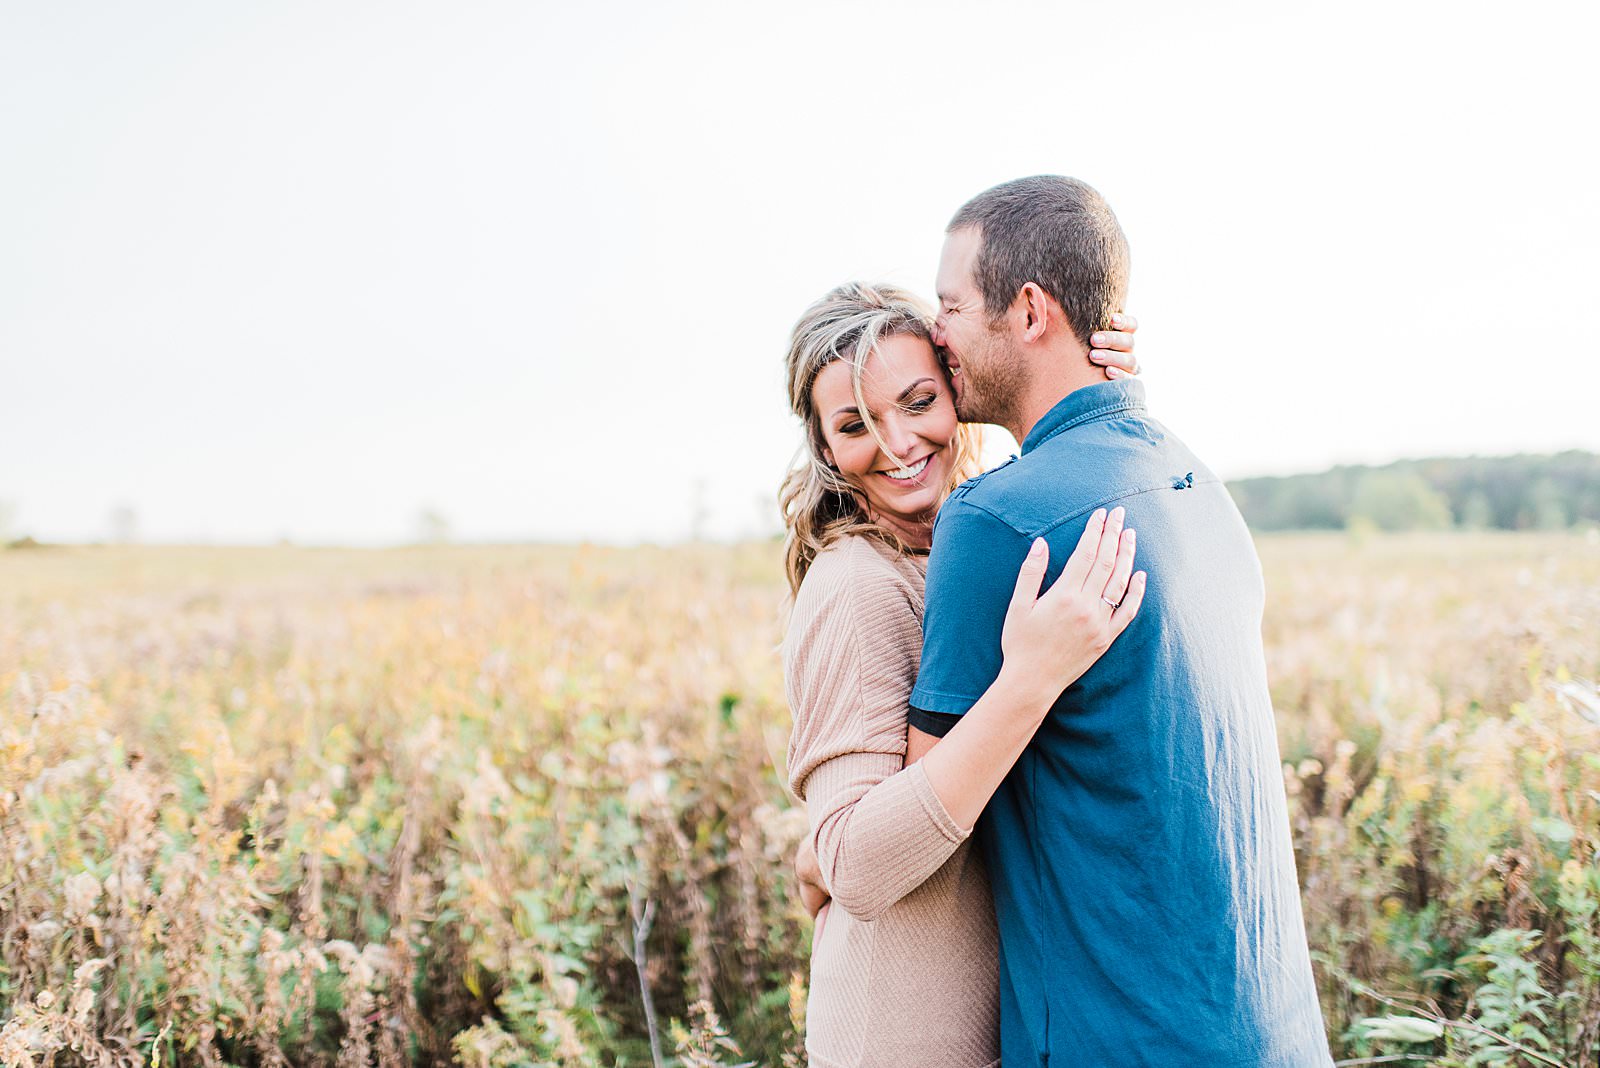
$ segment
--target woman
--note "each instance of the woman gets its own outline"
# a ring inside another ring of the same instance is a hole
[[[949,491],[976,471],[976,431],[957,423],[952,384],[931,343],[931,314],[915,297],[894,287],[847,284],[815,303],[795,326],[786,367],[791,405],[806,427],[806,461],[786,478],[781,497],[788,533],[785,564],[795,600],[783,648],[787,692],[795,721],[789,749],[790,786],[806,802],[810,846],[824,888],[807,907],[821,905],[814,932],[806,1044],[812,1068],[977,1068],[999,1064],[997,939],[986,873],[967,839],[979,814],[1061,692],[1087,669],[1138,612],[1145,576],[1133,573],[1134,533],[1122,528],[1122,512],[1096,513],[1059,579],[1040,597],[1048,550],[1040,538],[1022,566],[1002,637],[1004,665],[996,682],[950,733],[922,758],[906,766],[906,712],[920,657],[923,584],[934,515]],[[1108,580],[1093,569],[1102,559],[1115,559]]]

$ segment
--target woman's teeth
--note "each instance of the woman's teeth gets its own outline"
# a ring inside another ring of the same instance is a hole
[[[912,479],[921,474],[926,467],[931,457],[925,457],[918,461],[903,472],[897,471],[885,471],[884,474],[893,479],[900,480]]]

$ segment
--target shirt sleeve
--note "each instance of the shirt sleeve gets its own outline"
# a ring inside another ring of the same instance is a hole
[[[941,737],[977,702],[998,676],[1002,661],[1001,631],[1020,568],[1029,548],[1029,539],[985,510],[956,497],[947,502],[937,521],[927,579],[923,645],[919,671],[911,698],[911,725]]]
[[[789,750],[790,785],[806,804],[814,847],[824,882],[836,904],[858,919],[870,922],[933,874],[969,835],[949,816],[920,763],[904,768],[907,698],[916,672],[918,619],[907,595],[887,570],[866,559],[841,563],[837,558],[815,565],[797,602],[785,648],[785,682],[795,722]]]

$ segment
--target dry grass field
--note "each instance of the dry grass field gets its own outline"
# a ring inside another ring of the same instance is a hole
[[[665,549],[474,547],[402,550],[67,548],[0,551],[0,1065],[650,1065],[654,1054],[680,1065],[800,1064],[809,929],[788,865],[803,824],[780,785],[788,722],[777,655],[783,593],[775,545]],[[1600,538],[1573,534],[1262,538],[1270,598],[1265,630],[1308,924],[1333,1048],[1351,1064],[1595,1065],[1600,1014],[1600,696]]]

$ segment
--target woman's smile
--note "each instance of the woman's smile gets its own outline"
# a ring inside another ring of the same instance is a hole
[[[889,479],[900,487],[921,486],[926,480],[924,476],[928,470],[929,462],[934,453],[929,453],[920,459],[906,464],[905,469],[897,468],[886,469],[877,473]]]

